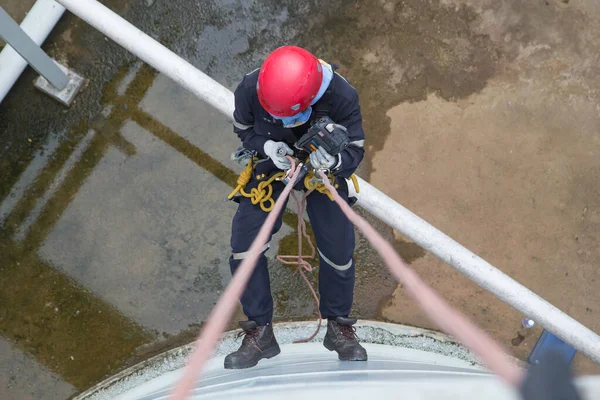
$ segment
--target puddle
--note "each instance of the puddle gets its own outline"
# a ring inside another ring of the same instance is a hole
[[[450,100],[464,97],[480,91],[494,74],[501,54],[496,45],[486,36],[473,31],[471,27],[478,15],[467,6],[451,7],[443,5],[437,0],[430,1],[412,0],[403,1],[379,0],[368,0],[357,2],[339,1],[312,19],[310,29],[304,30],[299,36],[299,42],[310,49],[320,57],[340,65],[340,71],[359,92],[366,136],[367,161],[363,175],[367,178],[372,168],[371,159],[377,151],[381,150],[390,133],[390,120],[386,113],[391,107],[401,103],[422,100],[430,93],[438,93],[442,98]]]

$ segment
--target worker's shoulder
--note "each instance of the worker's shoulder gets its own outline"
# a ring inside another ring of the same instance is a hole
[[[251,104],[254,104],[258,100],[256,88],[257,88],[258,76],[259,69],[250,72],[244,76],[237,86],[234,92],[235,99],[244,99]]]
[[[333,103],[354,103],[358,101],[358,94],[356,90],[349,82],[349,81],[337,72],[335,72],[334,75],[332,89]]]
[[[248,90],[256,91],[258,80],[259,69],[258,68],[246,74],[243,78],[238,87]]]

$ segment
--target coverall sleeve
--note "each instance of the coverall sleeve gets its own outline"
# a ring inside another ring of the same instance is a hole
[[[246,77],[245,76],[241,83],[239,84],[234,93],[235,107],[233,115],[234,119],[234,131],[238,136],[247,150],[252,150],[256,151],[263,156],[265,156],[264,149],[264,144],[268,139],[265,137],[257,134],[254,129],[254,117],[250,98],[255,94],[249,92],[253,90],[245,84]]]
[[[353,90],[353,95],[351,99],[343,104],[340,110],[340,117],[338,117],[336,123],[347,127],[350,143],[347,148],[340,153],[341,159],[341,165],[333,174],[344,178],[348,178],[354,173],[364,156],[364,143],[365,135],[362,124],[362,116],[357,92]]]

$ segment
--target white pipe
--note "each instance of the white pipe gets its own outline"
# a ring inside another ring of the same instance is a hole
[[[38,0],[31,9],[20,25],[24,32],[40,47],[55,26],[65,11],[65,8],[53,0]],[[11,46],[7,44],[0,54],[0,104],[14,84],[27,66],[27,61],[18,54]]]
[[[185,88],[198,97],[210,104],[225,115],[229,120],[233,120],[233,111],[234,97],[232,92],[211,78],[206,75],[143,32],[100,3],[94,0],[57,0],[60,4],[135,55]]]
[[[600,364],[600,336],[505,274],[428,223],[362,179],[358,177],[360,194],[353,193],[353,185],[349,184],[351,191],[358,199],[357,204],[445,262],[479,285],[539,324],[596,362]]]
[[[581,324],[450,238],[363,180],[359,178],[360,190],[358,197],[358,204],[426,249],[490,292],[537,322],[596,362],[600,364],[600,337]],[[216,108],[231,120],[234,108],[233,93],[204,74],[101,4],[94,0],[57,0],[72,12],[133,53]]]

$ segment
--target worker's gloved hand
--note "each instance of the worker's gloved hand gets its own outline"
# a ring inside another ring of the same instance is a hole
[[[319,147],[317,150],[310,154],[310,161],[313,168],[318,169],[331,169],[339,164],[339,156],[333,156],[328,153],[323,147]]]
[[[284,142],[276,142],[269,139],[264,145],[264,151],[267,156],[273,161],[277,168],[284,170],[291,168],[291,163],[286,157],[286,155],[293,155],[294,153],[292,149]]]

